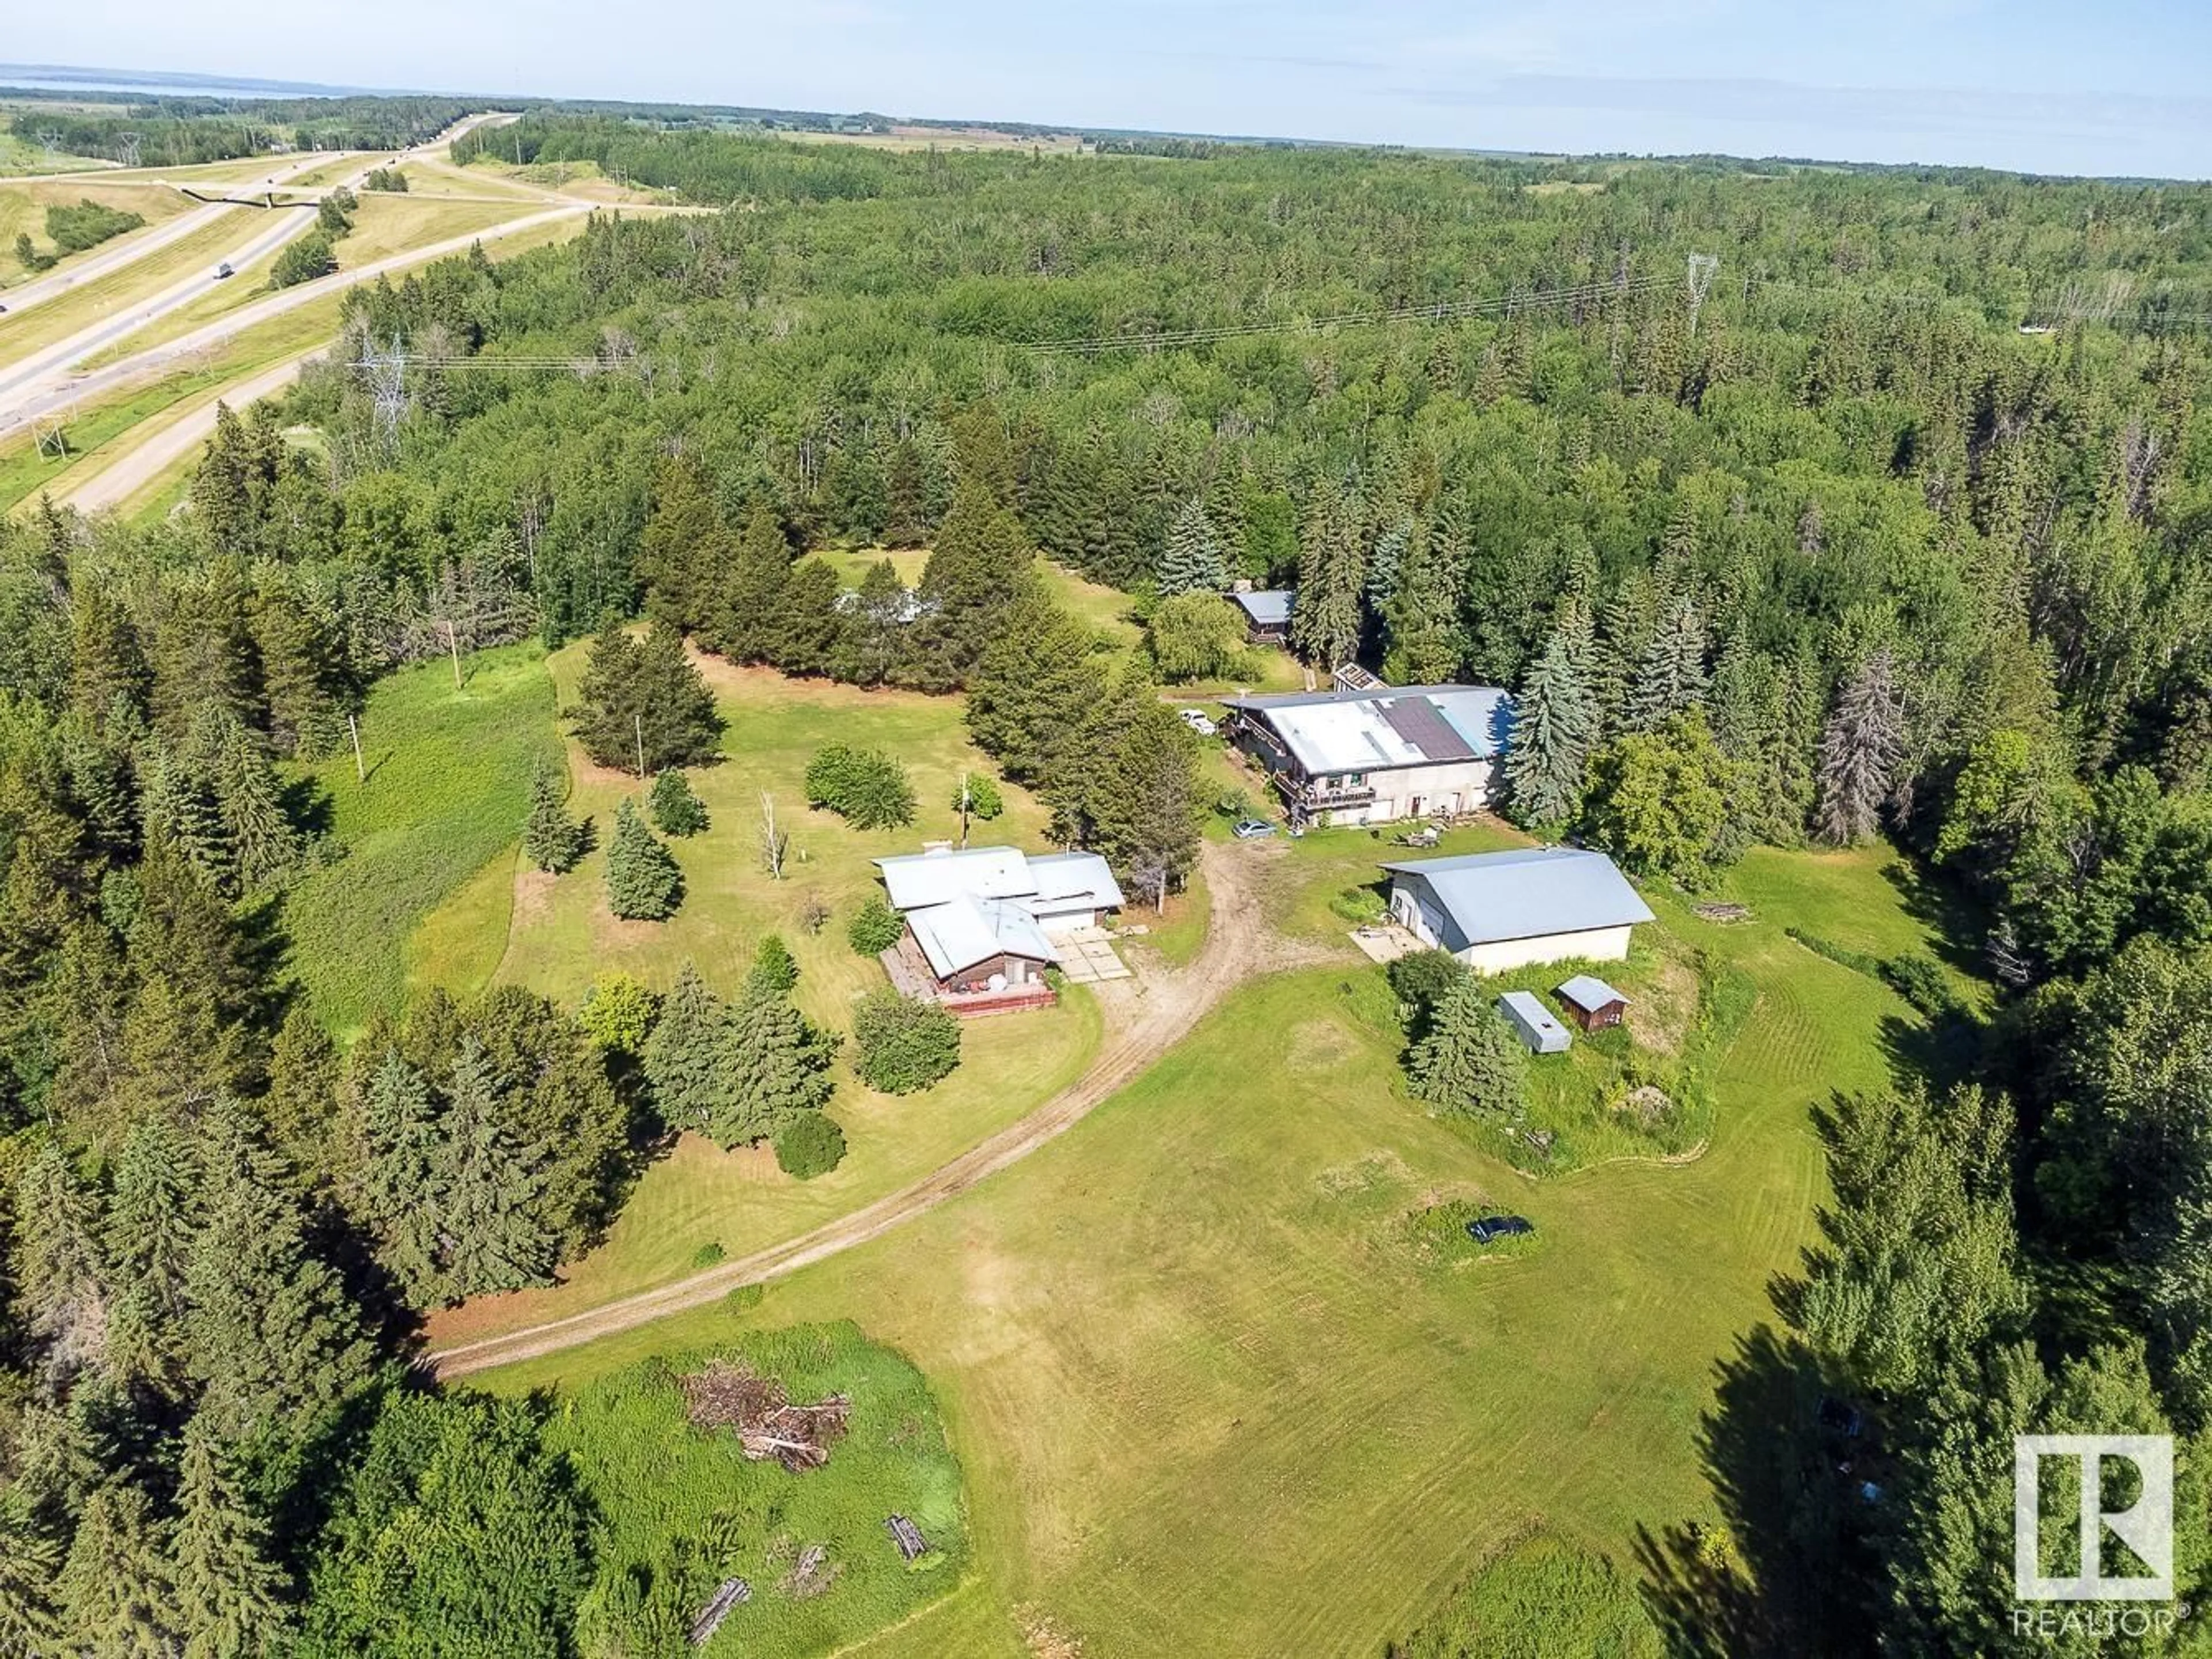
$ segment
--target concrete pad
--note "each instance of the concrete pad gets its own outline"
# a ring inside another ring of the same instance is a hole
[[[1364,927],[1352,930],[1350,936],[1356,946],[1373,961],[1385,964],[1425,948],[1421,942],[1407,929],[1395,924]]]

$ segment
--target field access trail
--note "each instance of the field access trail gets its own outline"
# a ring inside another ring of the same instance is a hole
[[[1237,986],[1260,975],[1311,963],[1331,952],[1276,933],[1262,897],[1285,848],[1206,842],[1200,863],[1211,904],[1206,944],[1188,965],[1101,988],[1109,1024],[1105,1042],[1081,1078],[1039,1108],[917,1182],[807,1233],[671,1283],[552,1322],[434,1352],[426,1361],[440,1377],[457,1376],[543,1357],[713,1302],[738,1286],[779,1278],[877,1238],[969,1189],[1057,1138],[1135,1079],[1187,1035]]]

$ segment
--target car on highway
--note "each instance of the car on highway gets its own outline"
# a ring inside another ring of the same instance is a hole
[[[214,279],[218,281],[229,278],[234,275],[234,268],[228,261],[219,264],[214,274]]]
[[[1274,834],[1275,825],[1264,820],[1249,817],[1238,821],[1232,825],[1232,835],[1238,839],[1256,839]]]
[[[1533,1223],[1520,1216],[1506,1214],[1482,1216],[1470,1219],[1466,1224],[1467,1234],[1477,1245],[1487,1245],[1506,1237],[1533,1235],[1535,1230]]]

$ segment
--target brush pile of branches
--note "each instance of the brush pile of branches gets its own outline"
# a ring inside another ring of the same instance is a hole
[[[814,1404],[793,1403],[776,1379],[760,1376],[742,1364],[719,1359],[680,1380],[692,1425],[705,1431],[730,1430],[737,1434],[744,1456],[754,1461],[776,1460],[793,1474],[824,1466],[830,1448],[847,1433],[850,1407],[848,1396],[836,1393]]]

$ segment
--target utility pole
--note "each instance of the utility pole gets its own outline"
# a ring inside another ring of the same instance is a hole
[[[447,635],[455,688],[458,691],[463,688],[463,676],[458,648],[456,630],[453,622],[449,618],[443,623]]]
[[[347,717],[355,758],[356,763],[357,781],[365,786],[366,772],[356,715],[349,710]]]
[[[634,712],[634,730],[635,736],[638,775],[642,783],[647,775],[641,728],[641,713]]]

